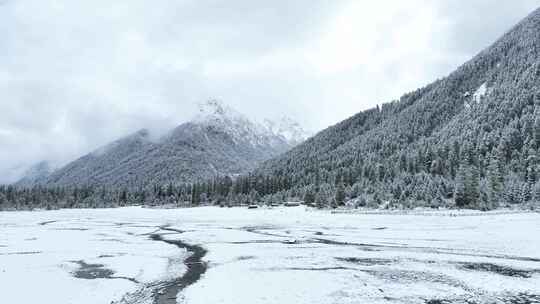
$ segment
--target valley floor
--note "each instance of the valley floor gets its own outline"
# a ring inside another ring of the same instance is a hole
[[[118,209],[21,212],[0,212],[0,303],[108,304],[153,303],[228,303],[232,304],[289,303],[540,303],[540,213],[502,213],[463,214],[468,216],[448,216],[450,211],[431,214],[331,214],[327,211],[315,211],[304,207],[261,209],[202,207],[189,209],[148,209],[132,207]]]

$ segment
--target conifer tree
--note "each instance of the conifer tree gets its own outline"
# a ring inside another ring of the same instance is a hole
[[[455,202],[457,207],[465,207],[469,202],[468,203],[467,188],[467,174],[466,169],[464,164],[461,164],[458,170],[456,177],[454,197]]]
[[[335,195],[335,204],[336,206],[340,206],[344,205],[345,199],[345,195],[344,188],[342,183],[340,183],[337,187]]]
[[[317,207],[317,208],[321,209],[326,207],[326,203],[327,204],[325,195],[320,191],[316,193],[316,196],[315,203]]]
[[[538,117],[535,119],[533,131],[534,133],[534,140],[537,148],[540,148],[540,117]]]
[[[504,180],[501,171],[501,164],[497,156],[492,156],[489,164],[488,171],[488,198],[490,201],[490,203],[496,203],[500,201],[503,187]]]
[[[311,204],[315,202],[315,196],[311,189],[309,188],[307,189],[306,190],[304,195],[304,199],[303,199],[306,204]]]

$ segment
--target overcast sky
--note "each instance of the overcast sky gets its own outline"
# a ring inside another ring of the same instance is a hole
[[[153,1],[131,0],[0,0],[0,182],[9,182],[25,167],[42,159],[62,164],[113,140],[144,127],[162,130],[178,125],[194,115],[195,104],[210,98],[218,98],[241,112],[257,119],[291,116],[315,132],[363,110],[391,100],[447,74],[490,44],[518,21],[540,5],[539,0],[440,0],[317,1],[313,0],[236,1],[166,0]]]

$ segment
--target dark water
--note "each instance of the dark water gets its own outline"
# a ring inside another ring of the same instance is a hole
[[[165,239],[159,234],[153,234],[150,236],[152,240],[165,242],[165,243],[177,246],[179,248],[185,249],[191,253],[191,254],[184,262],[187,268],[186,273],[182,276],[166,283],[163,288],[156,293],[154,297],[154,303],[159,304],[176,304],[176,301],[178,293],[185,288],[197,282],[206,271],[207,267],[206,263],[201,260],[206,255],[207,251],[200,246],[187,244],[179,240],[169,240]],[[166,231],[171,229],[162,229]]]
[[[115,272],[113,270],[105,268],[103,264],[90,264],[81,260],[72,262],[79,265],[79,269],[73,272],[73,277],[81,279],[89,279],[87,280],[96,279],[124,279],[137,283],[139,282],[133,278],[126,277],[120,276],[114,276]]]

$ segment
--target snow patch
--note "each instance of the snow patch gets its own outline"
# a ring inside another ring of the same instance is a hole
[[[488,90],[487,83],[483,83],[476,91],[473,95],[473,98],[474,100],[477,104],[481,102],[483,97],[488,93]]]

